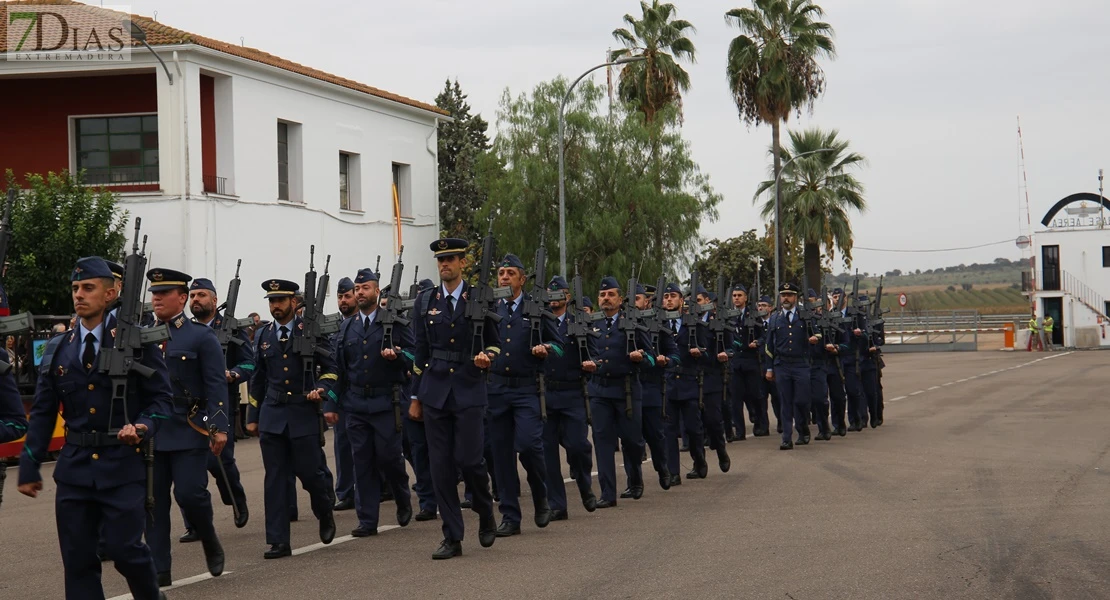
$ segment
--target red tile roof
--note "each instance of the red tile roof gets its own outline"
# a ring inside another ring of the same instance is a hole
[[[131,20],[141,27],[146,34],[148,44],[152,46],[193,44],[254,61],[387,100],[447,116],[447,112],[433,105],[418,101],[293,62],[270,54],[257,49],[231,44],[180,30],[140,15],[130,15]],[[0,52],[7,52],[7,11],[9,6],[28,5],[47,5],[84,7],[89,23],[118,23],[126,14],[120,12],[67,0],[15,0],[0,4]],[[142,46],[138,42],[133,41],[132,46]]]

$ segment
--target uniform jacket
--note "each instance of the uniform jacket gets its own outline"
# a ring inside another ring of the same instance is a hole
[[[88,373],[81,362],[79,333],[72,329],[50,340],[46,351],[54,354],[41,365],[28,427],[28,434],[20,461],[19,484],[41,481],[40,466],[46,455],[60,409],[69,433],[103,433],[121,428],[128,421],[136,425],[146,425],[148,434],[157,439],[159,430],[173,410],[171,385],[161,349],[156,345],[147,345],[142,349],[140,362],[155,372],[149,379],[136,374],[129,375],[126,407],[120,401],[113,407],[111,378],[95,368]],[[99,447],[81,447],[68,443],[62,448],[54,469],[54,481],[71,485],[101,489],[108,489],[146,480],[146,471],[140,446],[114,445]],[[106,328],[102,336],[100,352],[113,347],[115,329]]]
[[[581,363],[597,355],[596,339],[592,336],[586,337],[586,357],[580,354],[577,340],[568,337],[568,326],[573,317],[568,310],[561,319],[556,318],[553,323],[556,330],[564,342],[562,354],[550,352],[544,363],[547,403],[550,408],[567,408],[581,404],[583,400],[582,395],[581,378],[588,375],[581,370]]]
[[[316,388],[323,388],[328,394],[337,378],[335,363],[326,340],[321,340],[322,352],[318,352],[315,358],[316,369],[315,381],[306,384],[304,380],[304,362],[301,356],[293,350],[293,337],[303,337],[303,323],[300,317],[295,317],[287,326],[291,328],[290,339],[284,344],[279,339],[279,325],[271,322],[257,332],[255,338],[255,373],[250,382],[250,406],[247,417],[249,423],[258,423],[260,433],[281,434],[287,430],[289,437],[296,438],[320,434],[319,409],[318,405],[305,399],[306,392]]]
[[[519,307],[509,316],[510,302],[505,300],[498,302],[497,312],[501,319],[498,328],[501,351],[491,364],[488,394],[503,394],[507,393],[531,395],[538,395],[538,388],[535,383],[538,372],[543,369],[545,359],[534,356],[531,350],[532,346],[544,343],[551,344],[551,349],[546,360],[564,353],[563,345],[565,340],[560,334],[555,321],[549,318],[541,317],[540,332],[539,337],[532,335],[533,324],[530,318],[523,314],[523,304],[531,297],[522,292]],[[512,385],[525,382],[511,382],[500,378],[510,378],[518,380],[529,380],[534,383],[526,385]]]
[[[704,394],[712,393],[719,394],[723,389],[724,374],[721,363],[716,356],[722,352],[728,354],[730,361],[736,352],[734,344],[735,336],[734,330],[730,327],[725,326],[723,342],[719,344],[714,333],[708,327],[710,321],[716,319],[716,312],[710,314],[709,319],[704,321],[705,339],[704,351],[698,363],[704,372]],[[726,362],[724,368],[729,368]]]
[[[811,348],[809,341],[810,334],[808,330],[808,326],[800,316],[796,307],[793,323],[789,322],[784,310],[777,310],[768,318],[764,341],[765,354],[772,360],[773,366],[781,366],[788,365],[808,367]],[[771,365],[765,364],[765,369],[770,370]]]
[[[673,336],[665,326],[659,333],[658,345],[650,352],[655,356],[665,356],[668,360],[666,367],[657,363],[649,367],[641,367],[641,381],[644,391],[644,407],[661,407],[663,402],[662,393],[662,384],[667,375],[667,370],[681,363],[678,347]]]
[[[238,376],[237,382],[227,384],[228,389],[229,415],[234,413],[239,403],[240,394],[239,387],[243,382],[249,382],[254,373],[255,367],[254,347],[245,331],[239,330],[236,336],[244,343],[240,344],[229,343],[225,358],[225,368]],[[218,312],[209,326],[214,330],[221,327],[225,317]]]
[[[213,424],[220,432],[227,433],[229,425],[227,387],[222,351],[214,331],[210,328],[187,319],[181,314],[167,322],[170,338],[162,346],[174,396],[172,413],[155,439],[155,451],[174,451],[205,448],[209,445],[208,438],[188,424],[188,420],[204,431]]]
[[[625,332],[620,330],[619,321],[624,313],[618,312],[612,317],[612,325],[608,327],[605,319],[598,320],[596,330],[601,334],[597,342],[597,355],[593,358],[598,367],[591,377],[588,389],[590,397],[617,399],[624,399],[626,394],[625,384],[626,377],[630,377],[632,397],[638,402],[641,398],[640,369],[655,366],[654,350],[647,332],[638,329],[635,334],[636,348],[644,351],[644,360],[638,364],[631,361]]]
[[[675,343],[679,360],[667,368],[668,382],[668,400],[681,401],[698,400],[698,379],[700,359],[691,356],[690,351],[691,334],[680,318],[676,322],[677,333],[670,333]],[[704,354],[707,343],[707,332],[704,326],[698,325],[695,330],[696,334],[695,342]]]
[[[443,408],[449,395],[453,393],[457,409],[487,405],[486,372],[474,366],[473,360],[471,323],[464,317],[471,285],[463,280],[460,298],[452,313],[442,284],[419,294],[414,306],[415,346],[413,370],[415,397],[432,408]],[[496,322],[487,318],[484,327],[483,349],[495,355],[500,354],[500,339]]]
[[[0,378],[0,444],[17,440],[25,435],[28,422],[16,382],[14,368]]]
[[[733,371],[758,369],[760,362],[760,354],[763,353],[762,340],[764,333],[765,325],[761,319],[757,317],[755,327],[749,329],[745,324],[748,313],[752,308],[746,305],[740,316],[735,319],[733,323],[735,333],[734,342],[735,351],[730,359],[730,365]],[[753,340],[757,343],[756,349],[748,346]]]
[[[391,411],[393,407],[393,385],[400,385],[402,389],[402,402],[407,404],[408,390],[406,374],[412,369],[414,339],[411,328],[398,324],[394,325],[393,335],[395,348],[400,348],[396,360],[387,360],[381,356],[384,327],[380,321],[383,309],[378,309],[368,331],[361,322],[364,316],[360,313],[343,321],[335,339],[337,370],[338,377],[333,389],[335,400],[329,398],[324,407],[325,412],[336,412],[340,408],[345,412],[368,414]]]

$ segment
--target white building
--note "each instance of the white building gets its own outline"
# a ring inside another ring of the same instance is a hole
[[[387,280],[399,243],[406,245],[406,292],[417,264],[423,276],[435,279],[435,262],[426,247],[438,237],[437,124],[446,114],[433,106],[313,69],[256,50],[190,34],[143,17],[133,16],[166,69],[151,52],[135,44],[129,61],[17,61],[4,39],[0,64],[0,127],[5,139],[22,141],[0,145],[0,170],[13,169],[17,174],[86,169],[88,182],[113,188],[131,217],[141,217],[151,265],[177,269],[214,280],[221,295],[241,258],[243,285],[237,317],[254,310],[267,317],[260,284],[263,279],[282,278],[303,282],[310,244],[316,246],[316,267],[322,272],[326,254],[331,254],[332,290],[337,280],[381,259],[383,279]],[[118,26],[124,14],[61,0],[35,2],[81,12],[89,28]],[[335,312],[334,300],[328,300],[328,312]]]
[[[1038,315],[1052,315],[1056,324],[1053,342],[1058,345],[1083,348],[1110,347],[1110,338],[1107,333],[1110,310],[1110,200],[1093,193],[1077,193],[1063,198],[1050,208],[1040,223],[1046,228],[1033,234],[1033,266],[1034,282],[1023,280],[1023,288],[1033,295]]]

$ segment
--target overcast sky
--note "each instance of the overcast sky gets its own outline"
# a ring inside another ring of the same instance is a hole
[[[813,114],[786,126],[836,128],[870,163],[858,176],[865,182],[869,211],[852,217],[857,247],[910,250],[962,247],[1013,239],[1019,234],[1020,182],[1016,119],[1021,115],[1033,227],[1056,200],[1076,191],[1097,191],[1097,169],[1110,166],[1108,108],[1110,104],[1110,10],[1104,0],[822,0],[828,22],[835,28],[838,59],[824,64],[829,84]],[[521,0],[422,0],[333,3],[227,0],[132,0],[132,11],[191,32],[246,45],[419,100],[432,102],[447,78],[458,78],[473,108],[493,124],[499,98],[507,86],[515,95],[560,74],[572,78],[603,60],[606,49],[618,46],[610,34],[626,13],[640,14],[635,0],[567,0],[548,2]],[[685,100],[685,133],[695,157],[723,197],[719,221],[702,226],[705,238],[730,237],[743,230],[763,227],[751,200],[757,183],[767,177],[770,126],[750,127],[740,124],[725,81],[726,46],[738,32],[724,24],[724,11],[749,4],[740,0],[677,0],[678,15],[696,25],[697,64],[687,66],[693,85]],[[927,268],[1021,256],[1012,242],[973,251],[911,254],[855,250],[855,266],[862,271]],[[604,70],[597,71],[595,81],[604,82]]]

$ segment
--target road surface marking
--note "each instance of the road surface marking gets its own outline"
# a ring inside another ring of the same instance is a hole
[[[165,588],[161,588],[163,591],[177,589],[189,585],[214,578],[211,574],[207,573],[190,577],[174,581],[172,586]],[[108,599],[110,600],[133,600],[133,596],[130,594],[125,594]],[[226,576],[232,574],[232,571],[224,571],[221,576]]]

